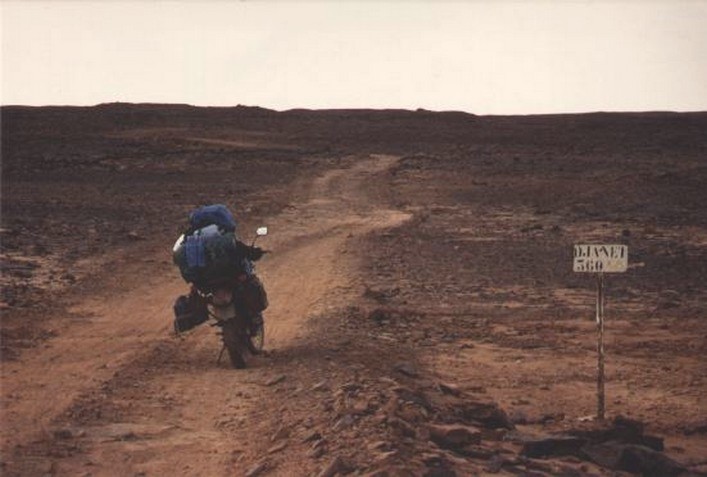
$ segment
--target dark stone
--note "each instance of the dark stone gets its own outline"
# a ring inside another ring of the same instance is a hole
[[[381,326],[390,322],[391,317],[389,313],[385,310],[381,309],[376,309],[369,313],[368,318],[372,321]],[[364,296],[370,297],[374,297],[371,292],[370,294],[368,289]],[[374,298],[379,301],[379,302],[385,300],[380,297]]]
[[[402,419],[392,418],[388,418],[388,425],[394,429],[398,432],[404,437],[417,438],[417,432],[414,427],[409,424]]]
[[[338,474],[347,474],[355,470],[355,467],[348,462],[343,459],[339,456],[335,456],[330,462],[318,475],[318,477],[333,477]]]
[[[481,432],[477,429],[472,427],[460,425],[429,425],[430,439],[442,448],[453,449],[457,449],[462,448],[470,444],[478,444],[481,440]]]
[[[661,453],[647,447],[633,444],[624,444],[613,442],[586,446],[582,451],[593,462],[603,467],[649,476],[658,476],[671,477],[686,472],[686,468]]]
[[[503,457],[498,455],[490,459],[487,464],[484,470],[489,473],[494,474],[499,473],[504,465],[505,461]]]
[[[499,453],[495,450],[487,448],[477,445],[469,445],[462,448],[453,450],[458,454],[468,458],[477,459],[482,459],[487,460],[492,458]]]
[[[255,477],[261,475],[268,467],[268,466],[267,462],[260,462],[255,464],[246,472],[245,477]]]
[[[533,458],[542,458],[552,456],[557,456],[576,455],[580,454],[580,449],[588,442],[584,439],[573,436],[554,436],[542,439],[529,440],[524,443],[521,452],[522,455]]]
[[[515,409],[510,412],[509,417],[510,422],[514,424],[521,424],[519,425],[527,424],[529,421],[528,417],[525,411],[521,409]]]
[[[401,386],[392,389],[396,394],[400,400],[416,404],[423,407],[429,411],[433,409],[430,402],[422,391],[415,391],[411,389]]]
[[[74,433],[71,429],[65,428],[61,429],[59,429],[55,430],[53,434],[56,439],[70,439],[74,437]]]
[[[644,431],[644,424],[640,421],[623,416],[619,415],[620,416],[615,417],[613,422],[614,428],[618,429],[622,429],[626,432],[635,435],[642,435]]]
[[[484,427],[493,429],[502,428],[511,430],[515,428],[508,416],[496,403],[490,402],[484,402],[466,401],[456,411],[464,421],[478,424]]]
[[[440,382],[438,385],[440,391],[444,394],[446,394],[454,396],[460,396],[462,393],[458,386],[452,384],[444,383]]]
[[[683,428],[684,435],[703,434],[707,433],[707,419],[699,421],[697,421],[689,424]]]
[[[643,435],[640,440],[641,441],[636,443],[638,444],[656,451],[664,451],[664,439],[660,437],[656,436],[647,435]]]
[[[645,475],[676,476],[688,470],[680,464],[661,453],[643,446],[633,445],[627,445],[624,449],[620,463],[620,468],[630,472],[641,473]]]
[[[569,434],[574,436],[583,438],[592,443],[597,444],[607,442],[612,442],[628,444],[634,444],[650,448],[656,451],[662,451],[664,447],[663,439],[656,436],[644,435],[644,424],[636,420],[619,416],[614,419],[611,425],[592,429],[576,430],[570,431]]]
[[[316,441],[322,440],[322,436],[320,432],[315,431],[304,438],[302,442],[306,443]]]
[[[267,381],[265,383],[266,386],[272,386],[280,383],[286,380],[286,375],[282,374],[273,377]]]
[[[458,475],[453,469],[445,468],[434,468],[426,471],[423,475],[425,477],[455,477]]]
[[[415,378],[419,377],[419,374],[416,368],[412,363],[406,362],[401,362],[394,365],[394,370],[406,376],[410,377]]]
[[[610,444],[590,444],[585,446],[581,450],[584,458],[593,462],[602,467],[613,469],[617,469],[620,461],[621,448],[619,446]]]

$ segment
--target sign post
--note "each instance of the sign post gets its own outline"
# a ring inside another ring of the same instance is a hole
[[[595,273],[597,277],[597,290],[596,311],[597,335],[597,419],[602,421],[605,417],[605,389],[604,356],[604,320],[605,292],[604,273],[621,273],[626,271],[628,267],[628,247],[624,245],[607,245],[581,244],[574,246],[574,256],[573,271],[581,273]]]

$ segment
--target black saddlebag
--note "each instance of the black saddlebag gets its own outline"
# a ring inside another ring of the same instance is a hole
[[[194,292],[193,294],[179,296],[176,300],[173,307],[175,316],[174,323],[174,328],[176,333],[180,333],[192,329],[208,320],[208,312],[206,302]]]

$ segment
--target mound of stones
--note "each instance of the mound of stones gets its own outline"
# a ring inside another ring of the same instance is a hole
[[[542,476],[561,475],[581,476],[600,475],[614,470],[641,475],[692,476],[684,467],[662,454],[663,442],[661,438],[645,434],[642,423],[621,417],[603,424],[587,424],[581,428],[570,430],[561,435],[526,435],[517,429],[507,414],[497,403],[448,383],[442,383],[423,377],[411,363],[398,363],[392,367],[392,377],[382,377],[376,382],[350,382],[332,390],[332,399],[325,401],[331,416],[331,427],[313,430],[307,438],[311,457],[318,458],[324,455],[328,463],[319,475],[328,476],[351,474],[378,477],[410,475],[439,476],[502,474]]]

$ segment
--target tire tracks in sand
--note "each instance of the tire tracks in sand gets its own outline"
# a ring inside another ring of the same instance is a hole
[[[5,364],[2,394],[3,404],[3,457],[8,475],[45,472],[73,475],[232,475],[264,445],[254,438],[263,423],[252,421],[277,419],[266,398],[269,357],[256,358],[249,369],[234,371],[225,362],[215,363],[220,347],[213,329],[204,325],[181,339],[169,338],[169,303],[186,288],[177,277],[166,280],[153,279],[149,286],[109,300],[87,300],[76,309],[91,320],[74,326],[20,362]],[[335,168],[312,180],[307,193],[267,223],[272,234],[260,244],[273,252],[257,268],[269,294],[270,306],[266,313],[266,348],[278,352],[294,345],[306,331],[309,318],[330,307],[345,305],[355,292],[357,254],[344,253],[349,239],[378,229],[397,226],[409,218],[407,213],[389,208],[373,186],[398,162],[395,156],[376,155],[354,161],[350,167]],[[293,368],[287,379],[298,379]]]

